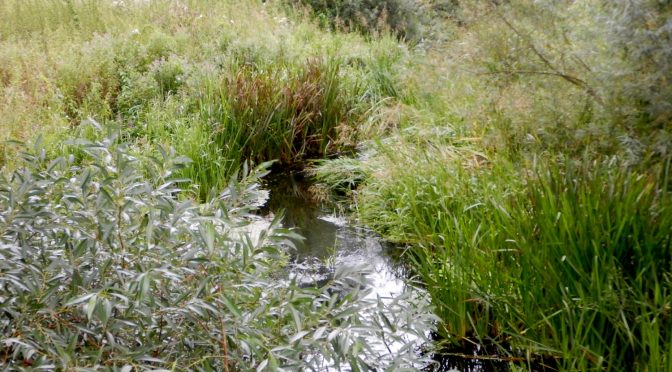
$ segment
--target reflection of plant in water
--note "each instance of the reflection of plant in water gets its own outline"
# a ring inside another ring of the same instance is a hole
[[[333,272],[335,270],[335,266],[337,258],[337,251],[338,241],[338,237],[336,237],[336,240],[333,245],[326,248],[326,252],[328,253],[326,257],[322,259],[323,264],[327,267],[329,271]]]

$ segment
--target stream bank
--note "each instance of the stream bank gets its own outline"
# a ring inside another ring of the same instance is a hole
[[[305,239],[295,241],[295,247],[292,251],[287,278],[295,281],[299,287],[323,287],[330,282],[338,271],[349,270],[361,273],[360,288],[369,292],[365,298],[373,300],[379,299],[388,303],[400,297],[409,311],[414,311],[415,301],[426,301],[427,294],[401,259],[404,248],[386,241],[372,230],[354,223],[345,212],[316,198],[311,180],[297,172],[273,173],[266,180],[265,186],[269,191],[269,198],[260,212],[269,219],[281,214],[283,227],[291,229]],[[509,371],[508,362],[487,355],[487,350],[478,346],[450,350],[440,355],[432,352],[441,343],[431,331],[426,336],[430,341],[413,351],[424,362],[416,366],[421,370],[434,372],[455,371]],[[397,342],[386,346],[390,352],[396,352],[405,348],[405,344]],[[419,311],[431,311],[424,304]],[[413,335],[408,336],[417,341]]]

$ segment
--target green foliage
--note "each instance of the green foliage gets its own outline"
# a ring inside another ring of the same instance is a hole
[[[514,1],[508,2],[464,2],[460,4],[460,23],[469,29],[460,43],[455,43],[454,60],[476,73],[472,78],[487,81],[487,87],[478,95],[481,100],[492,99],[492,113],[482,110],[477,113],[495,120],[496,128],[497,141],[507,141],[507,150],[518,150],[528,142],[535,142],[548,150],[580,155],[587,151],[604,154],[619,153],[630,158],[630,163],[645,163],[653,158],[657,161],[669,155],[670,91],[669,5],[655,1],[609,2],[596,0],[578,3]]]
[[[85,30],[89,32],[104,32],[107,26],[101,20],[101,14],[109,13],[113,19],[119,16],[117,8],[113,6],[111,2],[106,2],[95,0],[69,0],[59,1],[37,0],[30,0],[18,2],[3,2],[0,6],[0,12],[8,15],[0,28],[0,34],[3,38],[11,36],[28,37],[32,34],[45,33],[51,32],[57,29],[65,29],[69,31],[80,30]]]
[[[262,162],[276,159],[281,167],[292,167],[310,158],[319,157],[350,147],[356,142],[357,128],[353,125],[357,120],[360,92],[355,88],[346,85],[341,77],[341,64],[337,59],[309,60],[302,66],[241,66],[235,75],[224,77],[214,83],[208,80],[201,82],[200,93],[191,125],[182,129],[188,132],[176,136],[177,147],[186,146],[198,152],[200,156],[187,149],[195,161],[189,176],[201,185],[202,197],[221,181],[220,174],[229,175],[245,161]]]
[[[159,86],[161,92],[164,96],[178,91],[178,89],[182,84],[184,82],[186,73],[185,68],[185,62],[174,56],[172,58],[156,60],[150,67],[150,70]]]
[[[439,151],[437,139],[424,144],[404,145],[402,150],[390,151],[382,147],[376,160],[364,164],[377,179],[367,179],[357,195],[359,215],[368,224],[392,238],[412,245],[408,257],[426,285],[442,323],[439,331],[448,341],[457,342],[468,339],[484,345],[497,344],[504,356],[512,352],[510,347],[556,356],[565,370],[605,368],[618,370],[625,366],[653,370],[670,368],[672,361],[665,355],[672,345],[670,316],[672,251],[672,195],[668,192],[669,161],[643,174],[622,167],[612,160],[567,162],[542,159],[519,170],[502,158],[489,162],[471,150],[453,143],[453,151]]]
[[[188,369],[245,370],[271,368],[321,368],[345,364],[354,369],[412,365],[414,350],[394,355],[370,340],[374,335],[387,341],[408,342],[408,336],[421,341],[431,318],[418,322],[402,308],[402,298],[384,302],[364,299],[368,292],[360,289],[360,273],[341,271],[324,288],[302,289],[280,275],[280,263],[286,262],[285,250],[294,234],[277,227],[278,221],[254,221],[251,212],[259,202],[258,179],[267,173],[265,165],[231,180],[228,187],[204,205],[178,198],[180,181],[174,173],[190,161],[162,149],[159,157],[139,157],[112,137],[99,142],[75,141],[86,157],[76,164],[73,157],[49,160],[36,144],[36,150],[24,153],[25,166],[0,180],[0,327],[0,362],[14,367],[58,369],[87,368]]]
[[[629,62],[628,70],[621,72],[627,78],[624,82],[623,92],[638,103],[639,115],[632,120],[641,125],[662,127],[669,131],[672,120],[672,53],[672,28],[669,21],[672,14],[672,5],[668,2],[641,0],[633,3],[622,1],[604,2],[605,14],[604,18],[609,29],[608,39],[617,47],[621,57]],[[646,133],[651,128],[643,128]]]
[[[672,196],[666,188],[666,172],[643,174],[621,169],[613,164],[587,162],[580,166],[540,167],[538,174],[530,178],[526,195],[512,202],[518,205],[529,203],[524,215],[520,211],[511,219],[520,224],[516,236],[517,261],[522,268],[515,278],[519,286],[520,302],[527,305],[509,321],[514,325],[524,317],[527,331],[525,336],[543,340],[548,336],[569,359],[565,361],[567,369],[584,369],[593,365],[615,368],[632,365],[639,369],[670,369],[672,363],[665,351],[672,347],[670,316],[672,247],[670,243],[672,238]],[[534,267],[545,270],[529,270]]]
[[[412,41],[417,41],[422,37],[424,17],[422,3],[412,0],[386,0],[382,1],[374,0],[294,0],[289,3],[296,3],[309,7],[317,17],[323,19],[332,27],[338,29],[356,31],[368,34],[380,34],[388,31],[405,40]]]
[[[62,139],[90,117],[105,127],[124,127],[122,136],[153,152],[156,144],[174,147],[194,160],[181,173],[199,186],[197,193],[205,200],[213,189],[221,189],[245,161],[259,163],[276,159],[280,167],[296,167],[305,161],[352,148],[359,139],[359,123],[366,112],[387,94],[396,94],[391,75],[392,65],[398,58],[400,46],[391,39],[366,42],[361,38],[329,34],[308,23],[292,25],[276,16],[277,9],[250,3],[240,7],[224,2],[193,2],[177,3],[167,1],[155,6],[133,2],[117,2],[112,13],[92,11],[106,5],[91,1],[92,13],[87,15],[110,25],[103,34],[70,28],[68,21],[48,35],[34,31],[23,33],[8,31],[1,58],[15,62],[7,70],[6,94],[0,102],[2,139],[17,138],[27,141],[32,134],[25,123],[52,129],[46,139],[49,152],[56,154],[63,148]],[[241,34],[250,20],[267,24],[268,34],[245,36]],[[34,2],[36,16],[44,13],[59,19],[67,16],[48,3]],[[14,7],[5,3],[7,13],[0,14],[3,19],[16,15],[28,16],[22,3]],[[380,50],[370,64],[366,45],[380,43]],[[77,12],[86,12],[84,1],[72,1]],[[77,128],[76,132],[92,134],[85,128]],[[369,88],[378,82],[382,88]],[[274,40],[275,35],[284,35],[282,39]]]
[[[363,165],[361,161],[349,158],[342,157],[336,159],[316,161],[310,172],[317,182],[324,185],[330,190],[335,193],[348,194],[368,178],[370,175]]]
[[[670,6],[665,1],[478,1],[428,0],[344,1],[292,0],[289,4],[307,8],[326,28],[271,2],[205,1],[5,1],[0,6],[0,140],[49,132],[47,155],[33,154],[29,165],[17,162],[13,145],[0,144],[0,163],[23,168],[7,178],[0,193],[0,227],[4,259],[0,265],[5,315],[3,361],[56,364],[55,368],[102,363],[160,368],[246,368],[346,362],[348,355],[378,358],[356,335],[339,341],[344,323],[333,320],[344,297],[370,310],[357,294],[332,297],[333,291],[304,292],[283,281],[270,266],[284,261],[282,231],[270,226],[264,243],[241,238],[254,196],[254,177],[239,184],[231,181],[244,165],[277,159],[283,168],[353,150],[361,139],[370,139],[358,160],[341,158],[319,161],[313,175],[332,191],[354,197],[361,219],[391,239],[410,244],[408,258],[425,282],[441,321],[440,333],[451,343],[467,340],[500,345],[500,353],[550,353],[564,369],[672,369],[670,323],[670,70]],[[113,145],[76,147],[62,143],[72,130],[94,143],[101,142],[106,128],[119,126],[134,151]],[[193,160],[178,167],[138,161],[136,151],[171,161],[156,145],[170,146]],[[173,194],[197,196],[207,204],[185,204]],[[75,160],[46,162],[52,153],[72,154]],[[178,334],[194,334],[191,345],[178,342]],[[412,51],[389,35],[417,43]],[[193,248],[198,262],[184,256],[185,247]],[[103,123],[97,126],[80,125],[90,117]],[[216,291],[220,282],[236,291]],[[379,364],[399,367],[391,358]]]
[[[137,120],[145,107],[149,105],[154,99],[160,95],[160,87],[156,79],[147,74],[142,74],[136,71],[131,71],[121,74],[123,83],[120,94],[117,98],[116,105],[117,113],[130,120]]]
[[[628,28],[615,27],[640,11],[619,5],[513,1],[498,4],[461,2],[458,27],[465,27],[456,40],[445,44],[426,62],[418,62],[409,82],[419,91],[401,112],[410,119],[374,147],[374,152],[359,165],[368,174],[354,194],[361,219],[389,238],[410,245],[407,257],[423,279],[442,322],[439,332],[447,342],[499,346],[498,354],[516,357],[525,352],[530,363],[538,353],[552,356],[563,370],[620,369],[669,370],[672,366],[667,354],[672,346],[670,316],[671,234],[669,182],[669,131],[664,109],[652,114],[653,95],[667,91],[663,56],[668,45],[663,27],[666,10],[651,3],[641,9],[648,23],[640,19],[629,28],[643,40],[638,46],[614,43]],[[637,61],[631,53],[639,46],[647,57]],[[610,13],[607,9],[624,9],[634,14]]]
[[[340,65],[338,61],[329,60],[325,61],[307,61],[306,65],[297,71],[286,69],[275,69],[272,65],[267,69],[260,70],[244,68],[233,78],[227,80],[224,92],[228,102],[224,103],[230,111],[223,114],[230,116],[228,124],[226,118],[222,118],[221,125],[224,133],[220,141],[229,141],[226,126],[231,124],[240,135],[239,147],[243,157],[262,160],[279,159],[280,163],[289,164],[295,163],[303,157],[324,156],[329,146],[336,146],[339,139],[338,132],[341,126],[347,126],[353,98],[341,85],[339,77]]]

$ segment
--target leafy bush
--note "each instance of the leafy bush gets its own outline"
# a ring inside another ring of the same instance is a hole
[[[404,309],[402,298],[386,302],[366,300],[359,273],[340,272],[325,288],[298,288],[277,270],[287,260],[283,250],[290,244],[290,233],[277,227],[277,221],[251,224],[251,210],[260,203],[257,180],[266,173],[263,166],[243,175],[242,182],[232,177],[229,187],[205,205],[178,198],[181,191],[174,173],[190,160],[162,150],[158,158],[140,158],[112,137],[99,142],[76,141],[75,145],[88,156],[76,164],[73,157],[48,160],[40,149],[24,153],[25,166],[0,180],[0,363],[18,368],[70,369],[78,367],[194,369],[239,370],[274,368],[318,368],[345,363],[357,370],[383,366],[411,366],[415,361],[413,345],[422,340],[429,320],[419,321],[416,314]],[[371,341],[384,335],[383,340],[405,342],[412,336],[406,349],[393,354]]]
[[[144,108],[150,104],[152,100],[160,96],[161,89],[159,83],[156,78],[154,78],[149,74],[142,74],[136,71],[121,72],[121,79],[123,83],[120,94],[117,99],[117,103],[116,108],[121,117],[129,121],[137,120],[138,116],[142,113]]]
[[[361,32],[367,34],[379,34],[386,31],[390,31],[402,39],[414,41],[419,40],[422,34],[423,13],[419,2],[409,0],[293,0],[293,2],[308,6],[317,16],[325,19],[331,27]]]
[[[74,54],[71,61],[59,61],[57,70],[54,79],[59,92],[59,97],[63,102],[65,114],[71,123],[78,124],[80,120],[85,119],[89,116],[95,116],[100,120],[111,117],[115,108],[117,97],[121,89],[122,82],[119,77],[119,65],[115,58],[114,41],[110,36],[96,36],[82,45],[80,50]]]
[[[171,93],[175,93],[185,80],[185,62],[174,56],[172,56],[167,59],[161,59],[156,61],[150,66],[150,70],[153,74],[155,79],[159,85],[160,89],[164,96]]]
[[[604,2],[604,14],[601,18],[607,25],[607,41],[613,45],[615,57],[623,59],[627,64],[625,69],[613,71],[611,75],[619,77],[607,82],[606,89],[617,92],[621,97],[617,104],[626,103],[627,110],[619,109],[627,114],[628,123],[635,129],[631,135],[645,144],[652,144],[657,155],[668,156],[672,151],[669,145],[669,137],[672,130],[672,69],[672,25],[669,20],[672,15],[672,3],[646,0],[639,0],[632,3],[623,1]]]

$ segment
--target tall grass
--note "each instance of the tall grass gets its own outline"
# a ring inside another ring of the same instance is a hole
[[[481,168],[462,163],[463,157],[427,149],[421,156],[386,152],[385,174],[359,192],[358,203],[360,217],[367,223],[392,238],[411,244],[408,257],[427,286],[442,322],[439,332],[450,342],[463,343],[467,340],[485,345],[499,345],[502,355],[518,356],[524,350],[559,358],[558,362],[565,370],[618,369],[628,366],[643,370],[668,369],[672,367],[668,352],[672,346],[670,333],[672,237],[672,198],[665,183],[666,175],[663,167],[647,174],[622,168],[610,161],[562,162],[539,162],[523,174],[502,160]]]
[[[232,142],[237,144],[237,148],[231,151],[240,152],[239,156],[256,160],[278,159],[283,164],[290,165],[306,157],[323,157],[330,146],[336,147],[340,139],[338,130],[354,132],[351,120],[353,101],[358,98],[349,94],[341,84],[339,76],[340,64],[334,60],[322,61],[307,61],[305,65],[297,69],[269,67],[253,68],[244,67],[234,76],[226,79],[220,93],[221,104],[217,139],[225,148]]]
[[[547,307],[546,317],[537,319],[538,323],[562,331],[545,335],[560,345],[563,353],[574,359],[571,368],[584,368],[592,365],[613,367],[632,365],[642,369],[670,368],[672,364],[666,351],[671,347],[670,322],[670,277],[672,226],[670,210],[672,200],[664,184],[664,177],[614,169],[598,164],[587,164],[581,169],[547,170],[530,190],[527,198],[531,203],[530,218],[522,223],[523,234],[534,238],[521,249],[520,262],[521,267],[542,267],[544,261],[549,270],[520,273],[522,303],[534,303],[537,308]],[[551,317],[553,309],[561,303],[560,314]]]
[[[407,70],[389,77],[402,98],[411,92],[411,98],[398,105],[398,120],[386,138],[371,144],[363,157],[347,164],[363,177],[353,193],[360,218],[389,238],[409,245],[406,255],[424,281],[442,320],[439,332],[447,342],[498,346],[498,355],[525,359],[530,364],[540,353],[549,356],[562,370],[669,370],[671,284],[672,261],[669,180],[669,125],[647,115],[654,101],[642,100],[624,86],[638,85],[635,76],[643,71],[631,65],[619,50],[608,44],[611,13],[605,13],[601,2],[591,9],[585,4],[543,4],[524,2],[460,4],[457,23],[446,22],[456,40],[438,44]],[[343,172],[341,159],[320,164],[321,179],[334,187],[347,183],[353,171]],[[652,58],[655,62],[666,46],[652,39]],[[649,27],[657,27],[660,13],[651,14]],[[657,70],[644,78],[648,84],[663,72]]]
[[[360,123],[365,113],[379,106],[384,94],[371,94],[380,61],[385,60],[387,66],[399,57],[400,46],[394,39],[366,40],[356,35],[333,34],[296,15],[290,20],[280,7],[253,2],[115,2],[74,0],[70,2],[3,2],[0,59],[13,62],[0,67],[3,95],[0,104],[1,141],[12,138],[28,140],[43,127],[49,151],[55,154],[65,151],[62,139],[74,132],[89,133],[79,125],[90,118],[107,127],[124,127],[123,135],[136,142],[142,150],[154,151],[154,144],[175,147],[195,160],[184,172],[198,187],[198,192],[204,199],[212,188],[220,189],[244,162],[278,161],[278,166],[292,167],[310,158],[317,158],[352,147],[357,143]],[[12,166],[11,148],[2,146],[2,164]],[[263,32],[249,32],[263,24]]]
[[[193,154],[195,163],[187,175],[202,186],[202,194],[227,179],[221,175],[230,175],[245,161],[259,163],[276,159],[279,167],[294,167],[311,158],[318,158],[356,143],[358,96],[362,94],[343,84],[340,77],[341,63],[336,59],[308,60],[304,65],[239,66],[232,75],[224,75],[214,83],[208,81],[199,98],[194,102],[193,126],[185,128],[189,133],[179,134],[175,140],[185,146],[194,146],[187,153]]]

